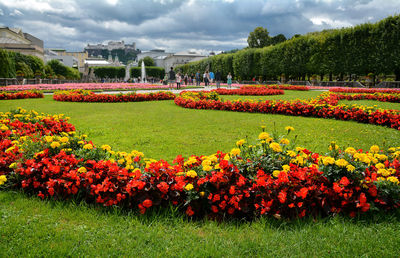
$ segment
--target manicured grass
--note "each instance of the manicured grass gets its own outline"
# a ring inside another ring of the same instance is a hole
[[[279,115],[256,114],[222,111],[185,109],[175,105],[172,101],[162,101],[130,103],[87,103],[57,102],[47,96],[43,99],[5,100],[0,102],[0,111],[6,111],[20,106],[26,109],[32,109],[42,112],[54,114],[63,113],[71,118],[71,122],[76,126],[77,130],[87,134],[97,145],[110,144],[115,150],[128,151],[135,149],[143,152],[148,157],[172,161],[177,155],[181,154],[187,157],[192,154],[201,155],[209,155],[214,153],[218,150],[229,151],[233,148],[237,140],[248,137],[249,141],[255,139],[261,131],[260,125],[266,125],[269,132],[276,131],[281,134],[285,133],[284,127],[289,125],[297,129],[294,133],[298,135],[297,145],[305,147],[311,150],[325,153],[330,141],[336,141],[339,146],[352,146],[365,149],[374,144],[390,146],[398,146],[400,137],[400,131],[379,126],[362,124],[354,122]]]
[[[362,105],[367,107],[371,107],[376,105],[377,108],[389,109],[400,110],[400,103],[381,102],[380,101],[368,100],[361,100],[353,101],[343,100],[338,103],[341,104],[351,105],[353,104]]]
[[[1,221],[0,242],[0,256],[5,257],[47,256],[56,257],[60,256],[167,257],[173,256],[186,257],[254,257],[276,257],[299,256],[303,257],[338,256],[352,257],[356,256],[395,257],[400,253],[400,229],[399,224],[400,214],[382,215],[371,218],[364,217],[352,220],[342,217],[319,219],[315,223],[310,219],[288,222],[271,218],[258,220],[253,222],[235,221],[220,223],[206,220],[198,221],[189,221],[178,214],[154,212],[145,216],[114,210],[107,210],[69,203],[50,201],[42,201],[37,198],[28,198],[23,194],[11,192],[0,192],[0,217]]]
[[[2,191],[0,195],[0,257],[31,256],[124,256],[132,257],[153,256],[211,257],[264,256],[297,256],[308,257],[331,256],[371,256],[396,257],[400,252],[400,214],[388,213],[373,217],[367,215],[353,220],[345,217],[319,219],[315,222],[311,219],[289,222],[266,217],[253,222],[237,221],[216,222],[204,220],[198,221],[189,221],[183,216],[168,210],[163,212],[154,211],[144,216],[119,210],[106,209],[68,202],[45,201],[13,191]],[[390,146],[399,146],[400,131],[378,126],[324,119],[202,110],[185,109],[177,106],[171,101],[131,103],[83,103],[55,102],[48,95],[43,99],[7,100],[0,101],[0,111],[8,111],[12,108],[21,107],[54,114],[63,113],[71,117],[71,122],[97,144],[110,144],[114,149],[121,150],[137,149],[144,152],[147,157],[171,161],[177,154],[212,154],[218,150],[227,151],[233,148],[236,140],[247,137],[252,141],[259,134],[261,125],[266,125],[269,132],[275,129],[282,135],[286,125],[294,126],[298,145],[320,152],[326,151],[330,141],[336,141],[341,147],[352,146],[365,149],[374,144]],[[278,99],[308,98],[318,96],[321,92],[287,92],[282,96],[268,96],[264,98]],[[251,96],[222,96],[235,99],[255,98]]]
[[[221,98],[225,100],[237,100],[239,99],[244,100],[248,99],[263,100],[277,100],[281,99],[284,100],[305,99],[315,98],[316,97],[322,93],[322,91],[299,91],[285,90],[283,95],[260,96],[250,96],[242,95],[244,96],[228,95],[221,95]]]

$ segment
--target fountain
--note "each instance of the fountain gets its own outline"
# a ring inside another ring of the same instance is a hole
[[[141,70],[141,83],[145,83],[146,79],[146,74],[144,61],[142,61]]]

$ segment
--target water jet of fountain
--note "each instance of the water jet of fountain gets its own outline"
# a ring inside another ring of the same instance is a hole
[[[141,70],[141,83],[145,83],[146,81],[146,74],[144,61],[142,61]]]

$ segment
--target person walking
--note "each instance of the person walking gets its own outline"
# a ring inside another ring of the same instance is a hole
[[[214,82],[215,76],[213,72],[211,71],[209,74],[209,79],[210,85]]]
[[[184,81],[186,87],[188,83],[188,75],[187,72],[184,76]]]
[[[201,80],[201,78],[200,71],[197,71],[196,75],[195,73],[196,86],[200,86]]]
[[[229,72],[227,76],[227,82],[228,88],[231,88],[232,82],[232,76],[230,72]]]
[[[176,78],[177,89],[180,89],[181,87],[182,78],[180,74],[181,73],[177,73]]]
[[[176,77],[174,70],[173,72],[173,68],[172,66],[169,72],[169,87],[171,91],[173,88],[173,84],[175,83]]]
[[[215,80],[217,89],[221,88],[220,87],[221,77],[221,73],[218,71],[216,71],[215,76]]]

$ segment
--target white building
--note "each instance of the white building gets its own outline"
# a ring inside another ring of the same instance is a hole
[[[140,52],[142,53],[137,54],[137,62],[145,57],[150,57],[154,60],[156,61],[156,66],[163,66],[162,63],[158,62],[158,63],[162,65],[158,65],[156,60],[162,60],[169,56],[173,55],[175,53],[169,53],[164,51],[166,50],[158,49],[153,49],[155,50],[146,51]]]
[[[50,49],[45,49],[44,60],[46,63],[50,61],[55,59],[58,60],[66,66],[70,67],[74,67],[78,68],[79,63],[77,58],[73,56],[69,56],[65,55],[64,56],[60,55],[58,55],[58,52]]]
[[[174,54],[165,58],[163,66],[166,71],[167,71],[172,67],[176,67],[176,66],[185,64],[194,61],[198,61],[208,57],[206,56],[193,51],[183,51]]]
[[[44,56],[43,41],[37,38],[32,35],[27,33],[23,33],[21,29],[17,28],[13,28],[3,27],[0,26],[0,48],[5,49],[9,51],[17,52],[26,55],[30,55],[38,57],[44,60]]]

